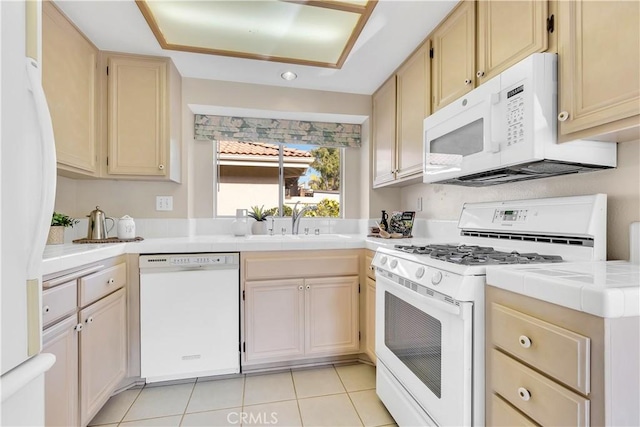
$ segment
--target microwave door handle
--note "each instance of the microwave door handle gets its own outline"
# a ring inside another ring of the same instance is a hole
[[[486,147],[485,152],[492,153],[496,153],[500,152],[500,146],[501,142],[493,139],[494,132],[493,131],[493,123],[489,122],[489,129],[491,130],[490,139],[490,144]],[[498,104],[500,101],[500,92],[491,94],[490,103],[491,107],[493,112],[493,106]],[[493,121],[493,113],[491,118]]]

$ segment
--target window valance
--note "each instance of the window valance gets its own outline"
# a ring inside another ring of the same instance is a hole
[[[195,140],[251,142],[259,142],[297,144],[306,144],[330,147],[361,147],[361,124],[334,123],[273,119],[201,115],[195,114]]]

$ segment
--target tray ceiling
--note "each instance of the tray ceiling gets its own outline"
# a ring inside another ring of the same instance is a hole
[[[234,57],[331,68],[341,68],[376,5],[377,0],[327,1],[291,1],[269,0],[247,1],[168,1],[136,0],[137,4],[160,45],[165,49]]]

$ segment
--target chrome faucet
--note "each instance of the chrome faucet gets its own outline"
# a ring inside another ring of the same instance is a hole
[[[296,235],[298,234],[300,218],[304,215],[305,212],[310,211],[314,211],[318,208],[316,206],[308,205],[303,208],[298,212],[297,207],[300,202],[301,201],[297,201],[292,210],[292,234]]]

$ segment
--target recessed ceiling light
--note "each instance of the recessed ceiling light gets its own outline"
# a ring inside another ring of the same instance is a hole
[[[297,74],[293,72],[289,71],[287,71],[283,73],[281,75],[282,80],[283,79],[289,81],[295,80],[297,78]]]

